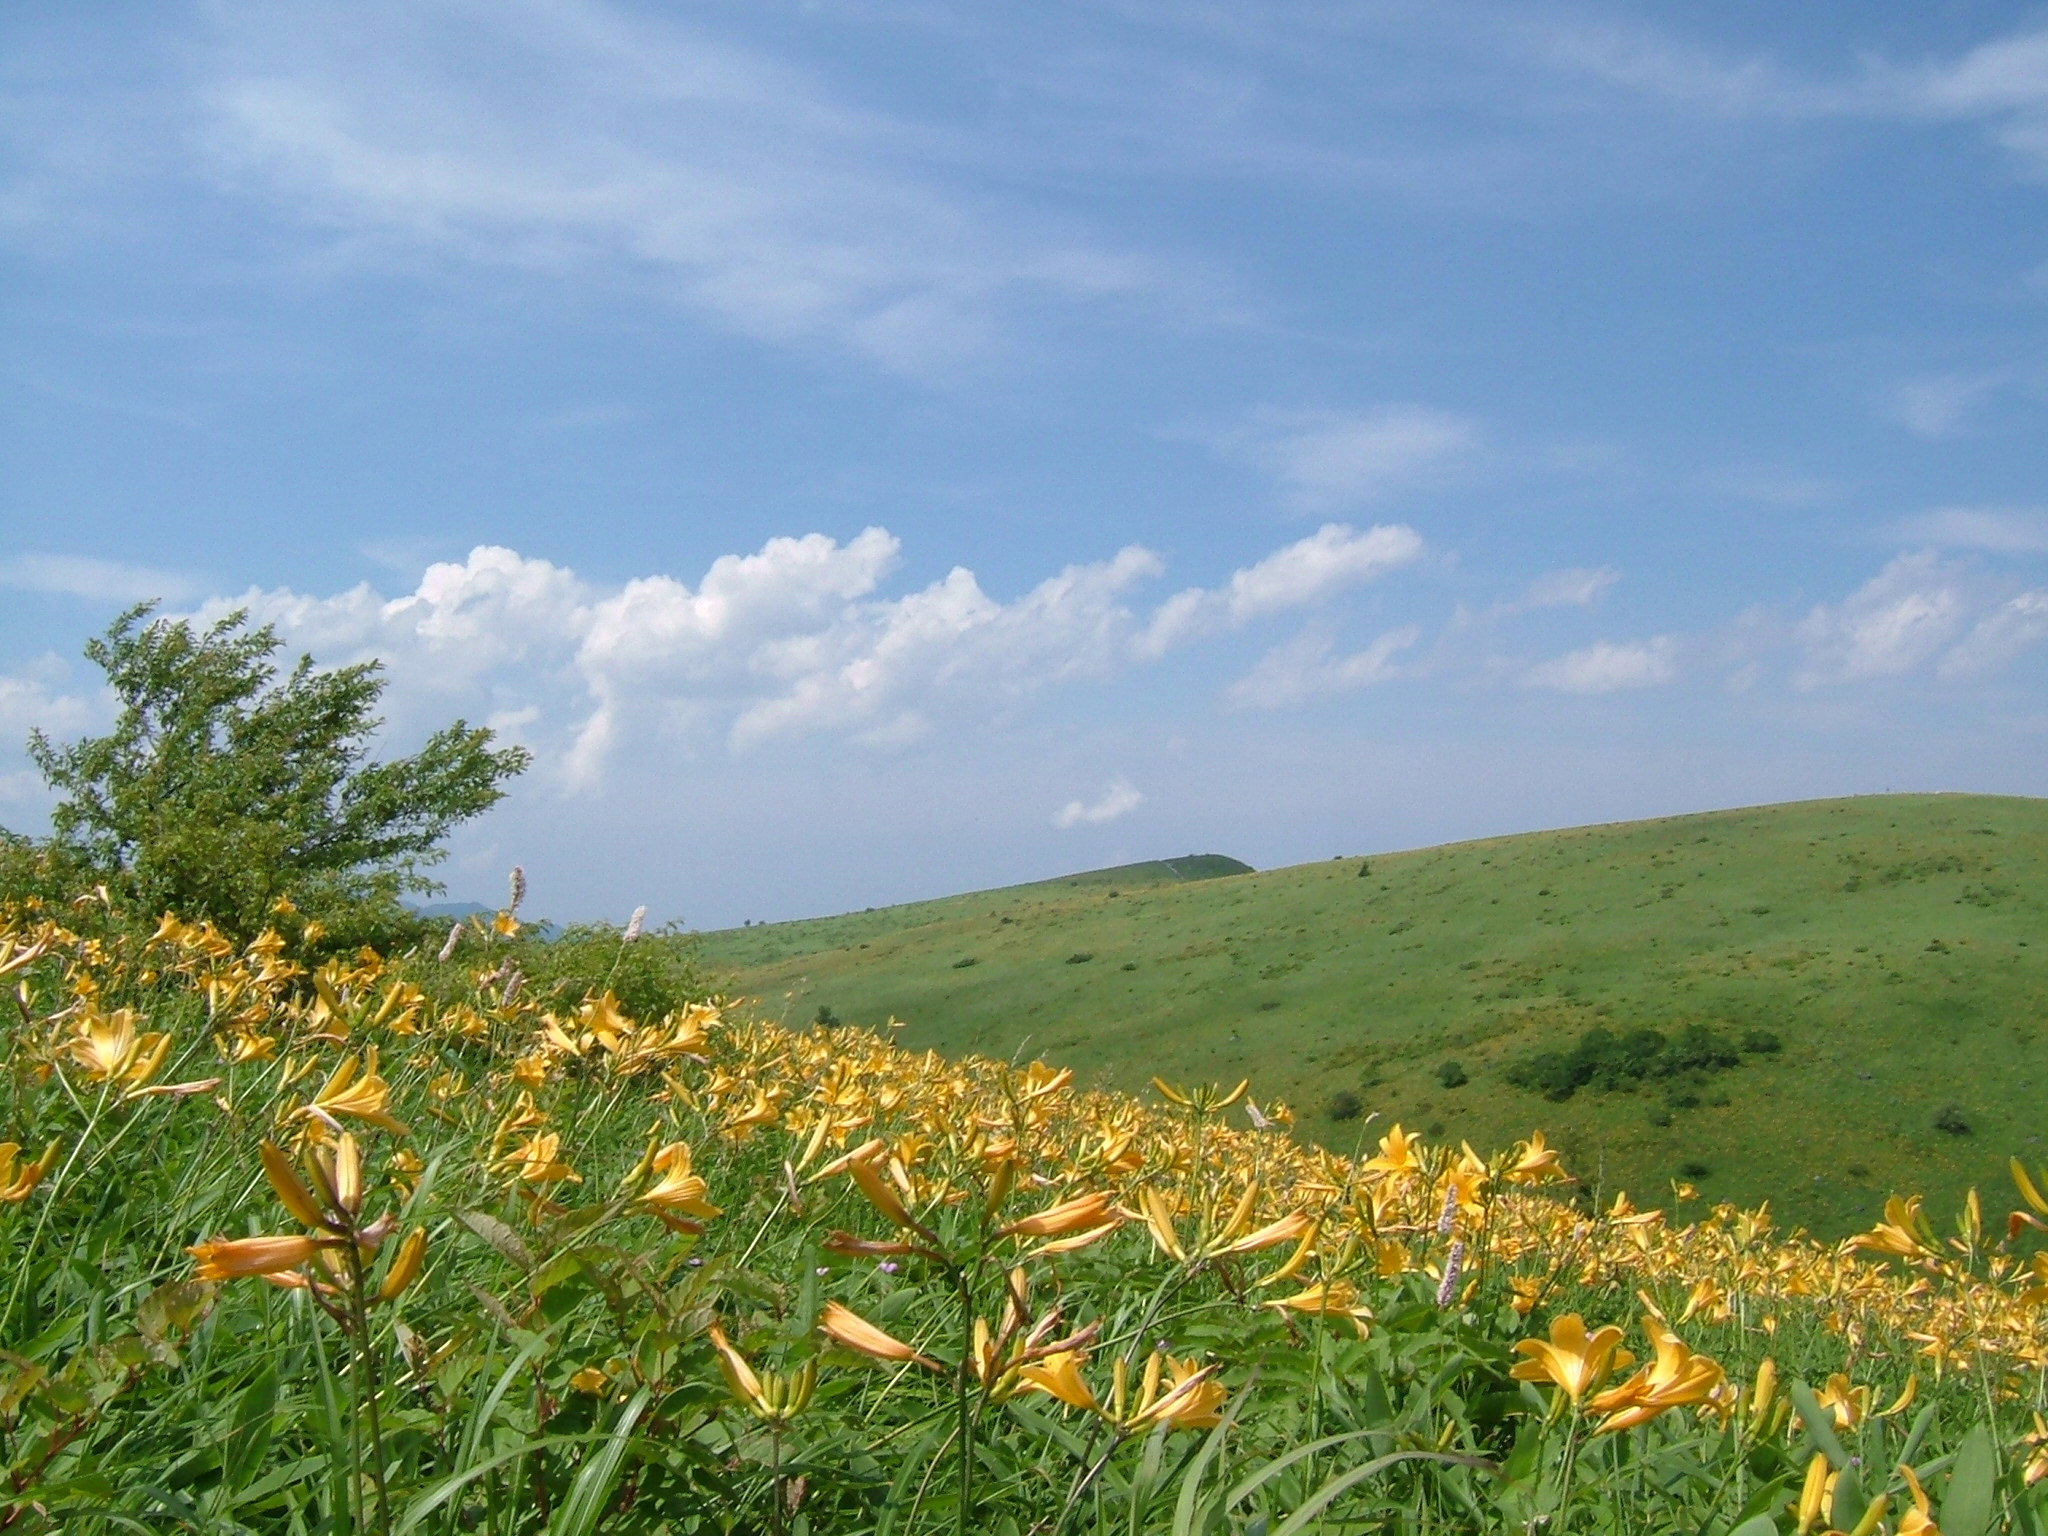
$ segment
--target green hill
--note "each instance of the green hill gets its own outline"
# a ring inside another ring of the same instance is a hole
[[[1257,1095],[1293,1104],[1299,1134],[1349,1149],[1362,1130],[1347,1096],[1388,1122],[1493,1147],[1542,1126],[1583,1176],[1662,1204],[1674,1179],[1691,1178],[1708,1199],[1770,1200],[1782,1217],[1834,1235],[1868,1223],[1885,1193],[1922,1190],[1945,1208],[1973,1181],[2003,1202],[2008,1154],[2048,1158],[2043,1017],[2048,1005],[2048,800],[1955,795],[1862,797],[1532,834],[1189,881],[1173,871],[1210,861],[1169,861],[856,914],[703,935],[704,957],[772,1012],[877,1024],[894,1014],[909,1046],[1055,1059],[1107,1083],[1253,1077]]]

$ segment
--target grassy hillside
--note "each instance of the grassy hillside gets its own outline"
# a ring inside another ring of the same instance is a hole
[[[1582,1174],[1661,1203],[1672,1180],[1690,1177],[1708,1199],[1769,1200],[1783,1217],[1834,1235],[1865,1224],[1886,1192],[1918,1189],[1945,1208],[1973,1181],[2004,1193],[2007,1155],[2044,1156],[2048,1076],[2042,1022],[2048,991],[2048,801],[1970,796],[1887,796],[1797,804],[1519,836],[1195,881],[1118,871],[840,917],[704,935],[705,960],[795,1022],[826,1006],[846,1021],[906,1020],[905,1045],[1046,1056],[1116,1085],[1251,1075],[1259,1092],[1295,1106],[1298,1133],[1348,1150],[1361,1131],[1342,1095],[1389,1120],[1490,1146],[1544,1126]],[[1666,1037],[1661,1051],[1636,1080],[1623,1036],[1647,1028]],[[1596,1027],[1618,1038],[1606,1051],[1568,1057]],[[1560,1102],[1552,1094],[1590,1070],[1595,1079]]]

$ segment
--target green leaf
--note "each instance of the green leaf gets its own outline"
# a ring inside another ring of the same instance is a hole
[[[1831,1467],[1838,1473],[1849,1465],[1850,1458],[1834,1431],[1831,1413],[1821,1405],[1810,1387],[1802,1381],[1794,1381],[1789,1386],[1788,1393],[1815,1446],[1828,1460]]]
[[[1431,1452],[1407,1451],[1384,1456],[1327,1481],[1289,1515],[1273,1532],[1273,1536],[1295,1536],[1309,1527],[1331,1503],[1355,1486],[1399,1463],[1422,1460],[1448,1465],[1487,1465],[1476,1458],[1460,1457]]]
[[[277,1382],[274,1365],[266,1365],[241,1395],[229,1433],[222,1449],[222,1493],[229,1503],[262,1465],[270,1445],[274,1428]]]
[[[651,1399],[651,1390],[643,1387],[625,1407],[606,1439],[586,1460],[577,1475],[568,1496],[548,1526],[549,1536],[589,1536],[610,1500],[621,1474],[634,1427]]]
[[[1775,1521],[1769,1514],[1758,1514],[1744,1521],[1729,1532],[1727,1536],[1778,1536],[1778,1529]]]
[[[1961,1441],[1940,1510],[1938,1523],[1944,1536],[1984,1536],[1990,1528],[1996,1496],[1997,1458],[1990,1430],[1980,1423]]]
[[[523,1270],[532,1270],[535,1261],[530,1249],[511,1227],[497,1217],[478,1211],[456,1212],[455,1220],[500,1255]]]

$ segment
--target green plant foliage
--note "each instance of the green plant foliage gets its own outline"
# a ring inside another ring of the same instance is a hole
[[[531,758],[522,747],[496,748],[490,731],[458,722],[434,734],[413,756],[373,762],[368,756],[383,680],[374,661],[317,672],[307,656],[281,676],[273,660],[281,642],[269,625],[250,630],[240,611],[202,630],[183,620],[152,619],[146,604],[129,610],[85,647],[120,702],[112,732],[61,747],[37,731],[29,753],[58,799],[44,869],[24,868],[18,853],[7,862],[24,878],[14,894],[38,894],[65,882],[105,883],[124,907],[151,914],[174,910],[246,938],[261,929],[282,897],[324,925],[338,945],[392,938],[415,928],[399,907],[401,895],[437,889],[421,872],[439,861],[448,830],[494,805]]]

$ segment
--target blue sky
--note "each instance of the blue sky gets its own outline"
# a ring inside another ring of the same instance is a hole
[[[492,900],[516,860],[543,911],[724,923],[862,906],[1140,857],[1219,850],[1265,865],[1551,825],[1885,788],[2048,791],[2048,8],[1983,4],[899,4],[409,0],[404,4],[12,4],[0,30],[0,824],[34,831],[48,806],[18,742],[103,726],[110,706],[78,648],[131,599],[208,616],[245,605],[325,663],[382,656],[393,751],[459,713],[533,746],[537,768],[452,850],[450,894]]]

